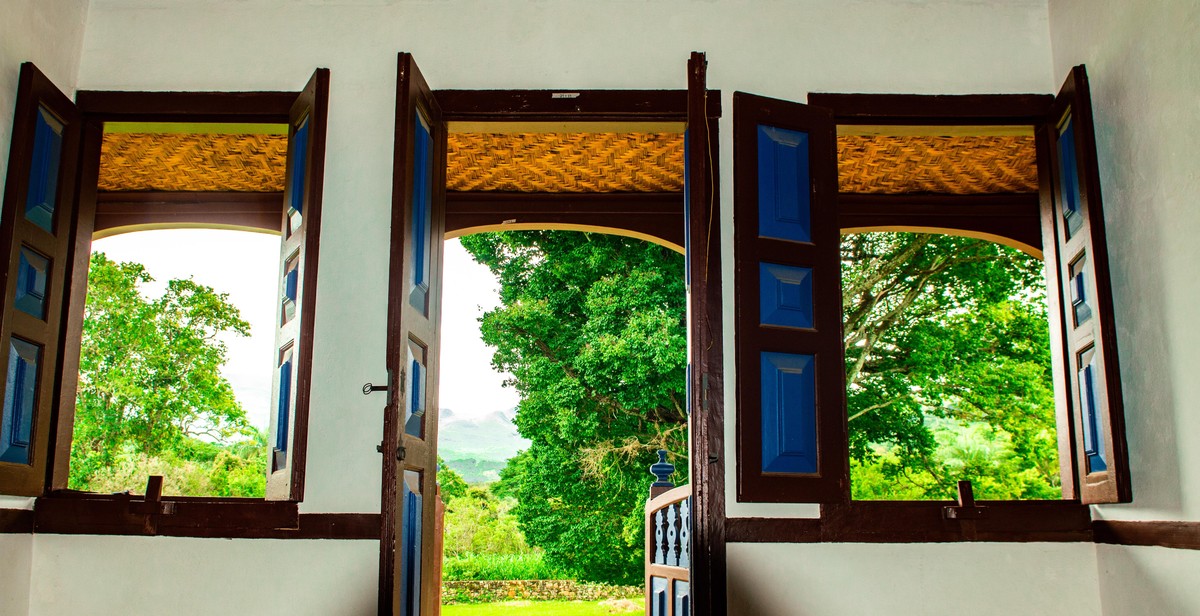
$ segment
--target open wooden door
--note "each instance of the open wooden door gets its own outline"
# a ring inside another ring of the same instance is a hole
[[[289,133],[283,213],[281,217],[281,243],[276,330],[276,360],[272,399],[277,404],[269,426],[272,451],[269,462],[266,496],[269,500],[302,500],[307,432],[315,295],[312,291],[316,282],[330,70],[318,69],[294,102],[289,113]]]
[[[0,271],[0,364],[7,375],[0,382],[0,494],[40,496],[47,486],[49,451],[55,444],[53,417],[59,384],[57,377],[63,343],[63,308],[67,295],[76,213],[75,198],[82,125],[76,106],[31,62],[21,66],[0,229],[0,251],[8,261]]]
[[[734,93],[735,259],[737,398],[738,501],[832,503],[849,500],[840,274],[840,238],[837,214],[837,168],[835,128],[831,110],[738,92]]]
[[[400,53],[398,66],[387,334],[388,398],[384,421],[380,596],[380,614],[412,616],[437,613],[439,580],[431,573],[442,555],[434,552],[436,499],[439,333],[445,196],[446,131],[437,102],[410,54]]]

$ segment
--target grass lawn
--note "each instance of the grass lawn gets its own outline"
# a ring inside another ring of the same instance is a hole
[[[556,616],[608,616],[614,614],[630,614],[640,612],[643,607],[640,599],[631,601],[514,601],[491,603],[446,605],[442,607],[442,616],[496,616],[519,615]]]

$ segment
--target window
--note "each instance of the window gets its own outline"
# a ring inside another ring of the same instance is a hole
[[[220,93],[133,93],[79,92],[78,108],[63,96],[30,64],[23,65],[1,240],[17,265],[24,254],[23,286],[45,297],[42,338],[7,329],[10,322],[25,321],[21,306],[38,308],[10,283],[3,310],[5,348],[15,340],[19,346],[15,385],[4,392],[29,390],[28,382],[38,386],[32,411],[20,394],[11,414],[6,407],[4,427],[29,423],[30,464],[0,463],[0,492],[36,495],[66,487],[78,360],[78,346],[91,234],[123,226],[216,226],[273,229],[283,235],[280,263],[277,346],[279,354],[273,398],[279,402],[272,423],[268,499],[295,501],[302,500],[315,289],[329,71],[320,68],[302,92],[225,95]],[[288,150],[283,193],[250,194],[232,190],[213,192],[212,188],[178,192],[143,192],[129,197],[96,192],[103,124],[117,122],[161,123],[182,121],[204,123],[259,123],[288,125]],[[52,224],[61,250],[45,242],[29,245],[14,203],[25,200],[30,193],[30,226],[42,229]],[[58,154],[60,165],[42,162],[31,165],[42,171],[28,172],[32,161],[50,161]],[[76,201],[76,160],[80,161],[79,197]],[[124,504],[118,501],[110,509],[118,512]],[[57,171],[57,183],[47,177]],[[13,480],[20,473],[25,483]]]
[[[849,503],[847,426],[836,236],[839,229],[927,228],[998,239],[1007,244],[1038,248],[1045,254],[1051,344],[1055,358],[1054,388],[1060,392],[1057,423],[1064,499],[1086,503],[1126,502],[1131,498],[1107,266],[1086,75],[1082,67],[1076,67],[1058,97],[1028,95],[957,97],[877,95],[810,95],[810,107],[738,93],[735,97],[735,216],[740,223],[735,230],[738,305],[738,498],[748,502],[821,502],[838,509]],[[1039,197],[1006,195],[952,200],[934,194],[913,198],[864,198],[832,194],[838,183],[833,138],[834,123],[883,126],[966,125],[974,130],[1001,125],[1033,126],[1037,150]]]

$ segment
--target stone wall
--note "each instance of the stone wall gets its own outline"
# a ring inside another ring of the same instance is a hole
[[[639,598],[643,596],[643,588],[636,586],[613,586],[602,584],[583,583],[570,580],[489,580],[485,581],[442,581],[442,603],[447,605],[461,603],[480,603],[515,600],[580,600],[591,601],[608,599]]]

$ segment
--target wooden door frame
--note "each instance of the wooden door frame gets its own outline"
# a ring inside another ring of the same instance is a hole
[[[689,453],[693,489],[698,495],[693,538],[693,602],[695,615],[724,613],[726,600],[724,523],[725,517],[723,461],[724,419],[720,226],[717,161],[721,92],[704,89],[696,101],[689,101],[689,90],[557,90],[433,90],[446,122],[687,122],[689,103],[703,109],[708,123],[698,142],[707,146],[707,169],[695,176],[691,185],[693,198],[686,227],[691,251],[691,318],[688,325],[692,341],[689,376],[691,449]],[[684,225],[670,225],[684,221],[684,193],[519,194],[476,191],[447,193],[446,231],[496,224],[518,217],[524,222],[620,228],[683,245]],[[689,70],[689,81],[704,80],[703,54],[697,62],[694,53],[692,66],[700,66],[698,75]],[[608,212],[621,210],[622,216],[605,215],[600,225],[596,212],[598,206]]]

